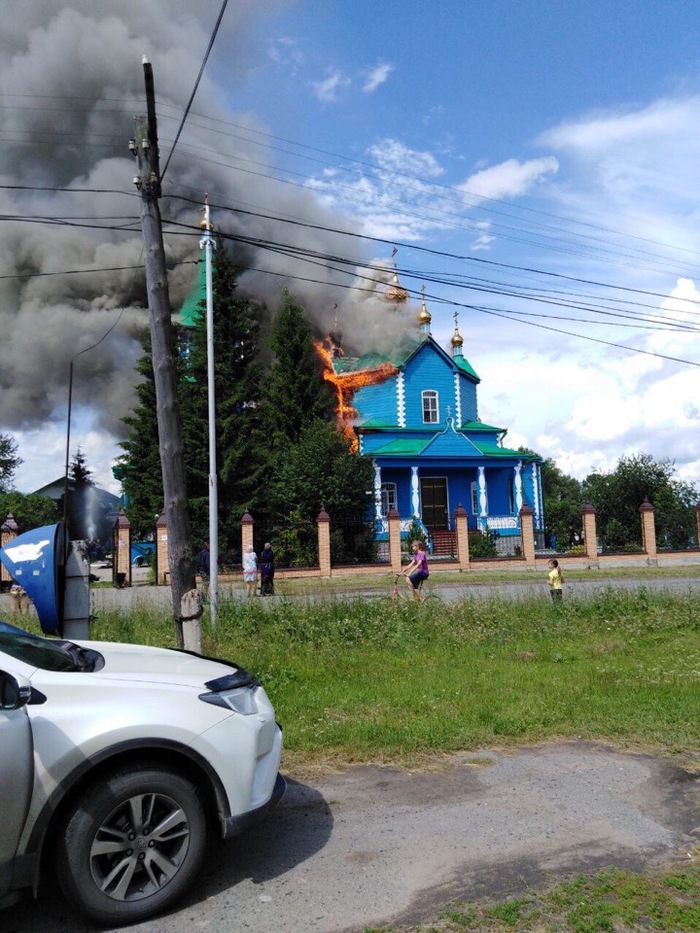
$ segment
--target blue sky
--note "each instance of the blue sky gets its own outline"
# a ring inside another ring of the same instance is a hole
[[[676,460],[679,477],[700,483],[700,18],[694,3],[590,0],[230,3],[165,186],[164,214],[175,217],[180,196],[207,188],[214,208],[214,222],[228,229],[343,257],[359,273],[369,264],[387,269],[394,243],[402,282],[417,295],[425,284],[434,335],[446,347],[453,330],[456,309],[465,353],[482,379],[478,406],[483,420],[509,428],[508,445],[526,444],[581,478],[594,469],[612,469],[621,455],[645,452]],[[39,13],[7,41],[9,65],[0,66],[0,80],[6,92],[17,78],[24,40],[44,30],[58,49],[78,34],[81,56],[95,56],[94,71],[82,69],[108,99],[138,96],[138,68],[134,64],[145,50],[155,65],[162,147],[166,153],[194,82],[220,3],[154,2],[139,24],[128,16],[128,0],[103,6],[77,0],[65,5],[76,15]],[[302,256],[273,256],[262,248],[245,280],[250,287],[278,291],[285,282],[325,321],[335,303],[346,334],[390,340],[396,326],[339,285],[351,280],[330,267],[322,273]],[[107,431],[88,392],[77,408],[77,438],[106,485],[116,435],[113,421]],[[32,451],[18,477],[21,487],[54,479],[55,463],[40,463],[35,439],[55,436],[60,450],[60,410],[23,422],[20,437]],[[94,159],[88,175],[124,185],[123,146]],[[99,76],[100,51],[90,52],[88,41],[101,21],[114,67],[108,82]],[[359,235],[348,237],[264,221],[258,214],[273,215]],[[31,90],[69,84],[59,57],[51,75],[32,77]],[[99,311],[117,308],[124,297],[113,292],[100,299]],[[183,258],[197,251],[172,237],[168,248]],[[171,284],[175,302],[185,286],[184,273]],[[137,76],[115,90],[118,73]],[[136,249],[112,234],[114,249]],[[301,280],[314,274],[326,285],[313,287]],[[252,211],[247,217],[228,214],[229,207]],[[106,17],[124,15],[120,29]]]

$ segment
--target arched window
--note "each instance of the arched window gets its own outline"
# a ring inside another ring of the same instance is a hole
[[[431,390],[426,390],[422,392],[423,423],[434,424],[439,422],[439,412],[438,395],[437,391]]]

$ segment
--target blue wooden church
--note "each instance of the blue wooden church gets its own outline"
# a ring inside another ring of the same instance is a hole
[[[478,417],[477,390],[480,379],[464,354],[456,316],[450,351],[446,352],[431,335],[431,318],[424,296],[413,334],[407,334],[404,342],[389,353],[372,353],[357,357],[344,356],[337,347],[330,357],[339,387],[359,374],[369,375],[370,383],[355,390],[351,401],[355,411],[351,423],[358,438],[360,452],[371,456],[374,463],[374,519],[378,541],[388,536],[388,512],[395,507],[401,516],[403,534],[414,520],[427,529],[434,552],[450,553],[454,537],[454,510],[461,504],[467,512],[470,531],[494,534],[499,554],[517,553],[521,531],[519,512],[524,503],[532,507],[536,535],[544,530],[543,502],[540,469],[541,462],[537,457],[503,446],[506,429],[483,423]],[[385,293],[386,302],[398,304],[408,299],[395,270],[392,284]]]

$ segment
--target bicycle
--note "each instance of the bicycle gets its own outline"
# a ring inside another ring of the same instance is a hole
[[[399,584],[400,577],[406,579],[404,573],[398,573],[395,578],[392,588],[390,598],[392,603],[402,602],[417,603],[424,603],[428,601],[438,600],[438,596],[429,590],[424,590],[423,585],[425,581],[421,580],[417,588],[418,597],[413,594],[417,591],[408,588],[405,583]]]

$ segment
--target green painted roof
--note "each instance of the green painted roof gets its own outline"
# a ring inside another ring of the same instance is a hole
[[[453,359],[454,363],[462,370],[471,376],[479,382],[480,382],[480,378],[475,371],[466,358],[462,356],[454,356]]]
[[[485,432],[492,433],[494,432],[501,433],[507,429],[500,427],[493,426],[477,421],[466,421],[461,426],[459,430],[471,432]]]
[[[493,457],[508,458],[516,458],[522,460],[529,461],[537,459],[533,456],[519,451],[507,448],[501,447],[496,444],[473,439],[474,444],[482,454]]]
[[[386,353],[370,352],[360,357],[339,356],[333,359],[333,365],[336,373],[340,375],[347,373],[370,371],[379,368],[388,363],[398,368],[402,366],[424,341],[418,341],[410,340]]]
[[[194,281],[187,296],[186,297],[180,310],[180,323],[186,327],[194,327],[203,314],[203,305],[206,301],[206,265],[202,258],[199,262],[199,275]]]
[[[411,456],[420,454],[425,447],[427,442],[425,439],[418,438],[408,439],[399,438],[392,441],[382,447],[372,451],[373,458],[378,455]]]

